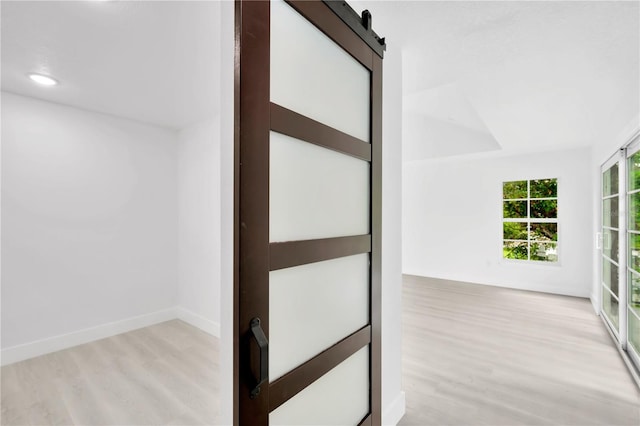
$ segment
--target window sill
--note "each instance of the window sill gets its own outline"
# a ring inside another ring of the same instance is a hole
[[[562,267],[562,264],[560,260],[552,262],[542,261],[537,261],[514,259],[509,259],[501,258],[498,263],[501,265],[518,266],[523,266],[540,267],[545,268],[550,267],[555,268]]]

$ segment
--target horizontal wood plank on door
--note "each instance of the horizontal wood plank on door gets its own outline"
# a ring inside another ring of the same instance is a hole
[[[273,411],[311,384],[362,348],[371,342],[371,326],[367,325],[293,370],[269,384],[269,411]]]
[[[305,0],[286,0],[287,3],[313,23],[319,29],[368,69],[371,70],[373,65],[373,58],[375,54],[371,48],[355,33],[346,25],[342,21],[327,5],[322,2],[318,2]]]
[[[354,9],[350,7],[346,1],[324,0],[322,1],[339,16],[343,22],[349,26],[362,40],[366,42],[377,55],[383,58],[386,47],[385,39],[378,36],[371,28],[371,14],[367,11],[363,11],[360,16]]]
[[[320,239],[270,243],[270,271],[317,262],[370,252],[371,250],[371,235],[354,236],[340,237]]]
[[[270,107],[271,121],[271,129],[279,133],[352,156],[367,161],[371,161],[371,144],[297,113],[272,102]]]

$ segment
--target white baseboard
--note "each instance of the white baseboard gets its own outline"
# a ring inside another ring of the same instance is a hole
[[[598,315],[600,314],[600,310],[598,305],[599,301],[599,299],[595,293],[592,293],[590,300],[591,302],[596,315]]]
[[[388,406],[383,409],[382,418],[382,424],[385,426],[396,426],[404,415],[406,409],[405,392],[401,391],[397,396]]]
[[[428,273],[420,271],[413,271],[403,271],[403,275],[431,278],[470,283],[475,284],[519,290],[539,292],[553,294],[583,298],[589,298],[590,294],[586,293],[582,290],[571,288],[564,288],[557,286],[546,286],[538,284],[526,283],[521,283],[518,285],[506,284],[498,282],[489,282],[477,280],[476,278],[462,274],[450,274]]]
[[[4,366],[13,363],[82,344],[109,337],[137,329],[177,318],[176,308],[168,308],[168,309],[105,324],[62,335],[52,337],[25,344],[15,346],[4,349],[0,352],[0,365]]]
[[[216,337],[220,337],[220,325],[182,307],[174,307],[159,311],[73,332],[7,348],[0,351],[0,365],[6,365],[87,343],[112,336],[174,319],[179,319],[204,331]]]
[[[189,310],[182,307],[177,307],[176,312],[177,318],[215,337],[220,338],[220,324],[205,318]]]

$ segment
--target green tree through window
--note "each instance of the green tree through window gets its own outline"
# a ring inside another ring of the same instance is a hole
[[[554,262],[558,260],[558,213],[557,178],[503,182],[503,257],[509,259]]]

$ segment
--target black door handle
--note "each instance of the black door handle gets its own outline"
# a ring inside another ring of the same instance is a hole
[[[260,386],[268,381],[269,376],[268,371],[269,366],[268,355],[268,341],[261,326],[261,322],[259,318],[252,318],[250,325],[251,333],[257,344],[259,349],[259,361],[258,374],[255,374],[255,370],[253,369],[256,383],[250,394],[250,398],[254,400],[260,392]]]

